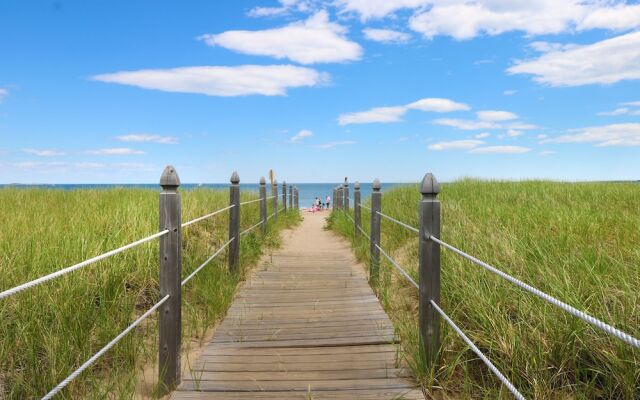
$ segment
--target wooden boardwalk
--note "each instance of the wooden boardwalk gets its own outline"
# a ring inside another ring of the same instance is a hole
[[[306,215],[303,223],[285,238],[283,247],[241,288],[226,317],[217,329],[213,339],[183,378],[183,384],[172,394],[172,399],[425,399],[398,360],[393,327],[367,282],[362,265],[358,265],[347,243],[330,232],[323,230],[325,215]]]

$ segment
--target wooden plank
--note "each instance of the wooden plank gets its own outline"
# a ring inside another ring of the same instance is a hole
[[[171,397],[175,399],[353,399],[425,399],[398,353],[394,328],[368,284],[364,268],[356,263],[349,246],[322,228],[323,221],[314,216],[303,221],[304,235],[292,235],[286,239],[283,248],[276,254],[242,286],[225,318],[219,325],[213,338],[183,376],[183,382]],[[315,228],[309,231],[307,224]]]

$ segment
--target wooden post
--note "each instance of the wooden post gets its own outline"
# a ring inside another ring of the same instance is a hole
[[[159,209],[160,231],[168,229],[168,233],[160,237],[159,242],[160,270],[160,298],[170,295],[169,299],[162,304],[159,309],[159,380],[163,393],[167,393],[177,387],[181,379],[181,272],[182,268],[181,239],[181,196],[178,190],[180,180],[176,171],[172,166],[167,166],[162,173],[160,180],[161,187]]]
[[[343,197],[342,190],[340,186],[339,185],[336,189],[336,202],[337,202],[336,206],[339,211],[342,207],[342,201]]]
[[[356,181],[354,185],[354,229],[355,239],[358,240],[361,238],[361,233],[359,228],[361,227],[361,210],[360,203],[361,199],[360,184]]]
[[[289,187],[289,208],[292,209],[293,209],[293,187],[291,184]]]
[[[334,187],[332,194],[331,200],[332,204],[332,211],[335,211],[336,207],[336,190]]]
[[[260,186],[259,185],[260,205],[260,218],[262,222],[262,231],[264,235],[267,230],[267,215],[266,184],[266,180],[262,176],[259,182]]]
[[[283,181],[282,188],[282,201],[284,209],[284,210],[282,211],[287,212],[287,185],[286,181]]]
[[[381,186],[379,180],[376,178],[373,183],[373,190],[371,196],[371,222],[370,227],[371,231],[370,238],[370,253],[371,257],[370,274],[370,280],[373,284],[377,284],[378,282],[380,259],[380,252],[377,246],[380,242],[381,217],[377,212],[381,211],[381,191],[380,193]]]
[[[274,180],[273,183],[272,188],[273,204],[274,222],[277,222],[278,216],[278,187],[277,180]]]
[[[349,187],[347,179],[347,177],[346,176],[344,181],[343,188],[343,206],[346,211],[348,211],[350,202],[349,199]]]
[[[229,245],[228,258],[229,269],[233,273],[238,273],[240,260],[240,185],[239,187],[240,180],[239,175],[234,171],[230,179],[230,205],[235,205],[229,211],[229,240],[233,239]]]
[[[299,190],[296,185],[295,190],[295,206],[296,210],[299,210]]]
[[[432,174],[428,173],[424,176],[421,186],[422,199],[419,206],[419,218],[420,222],[419,245],[419,321],[420,333],[425,354],[427,365],[432,365],[436,362],[440,346],[440,316],[431,304],[431,299],[438,305],[440,300],[440,245],[428,239],[432,235],[440,239],[440,203],[437,197],[440,190],[438,182]]]

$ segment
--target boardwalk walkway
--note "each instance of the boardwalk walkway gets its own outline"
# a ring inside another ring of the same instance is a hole
[[[241,288],[226,317],[217,329],[213,339],[183,378],[183,382],[173,395],[174,399],[425,399],[405,370],[399,367],[392,324],[367,283],[362,265],[358,265],[347,243],[330,232],[323,230],[325,214],[307,215],[301,225],[284,240],[283,247]]]

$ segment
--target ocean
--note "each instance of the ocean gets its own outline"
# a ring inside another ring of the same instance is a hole
[[[0,188],[10,187],[15,188],[33,188],[59,190],[107,189],[116,188],[143,188],[147,189],[160,190],[159,184],[7,184],[1,184]],[[309,207],[317,196],[323,200],[328,196],[332,196],[332,191],[339,183],[293,183],[293,185],[298,187],[300,199],[299,204],[301,208]],[[180,190],[190,190],[202,188],[224,189],[229,187],[229,184],[210,183],[200,184],[191,184],[187,183],[180,186]],[[370,196],[372,189],[371,183],[361,184],[361,194],[363,201]],[[240,183],[241,190],[245,190],[257,192],[260,185],[251,183],[247,184]],[[382,183],[382,192],[394,186],[401,185],[401,183]],[[353,189],[353,183],[349,183],[350,196],[352,199]],[[270,195],[271,187],[267,183],[267,195]],[[281,186],[278,186],[280,197],[281,195]]]

